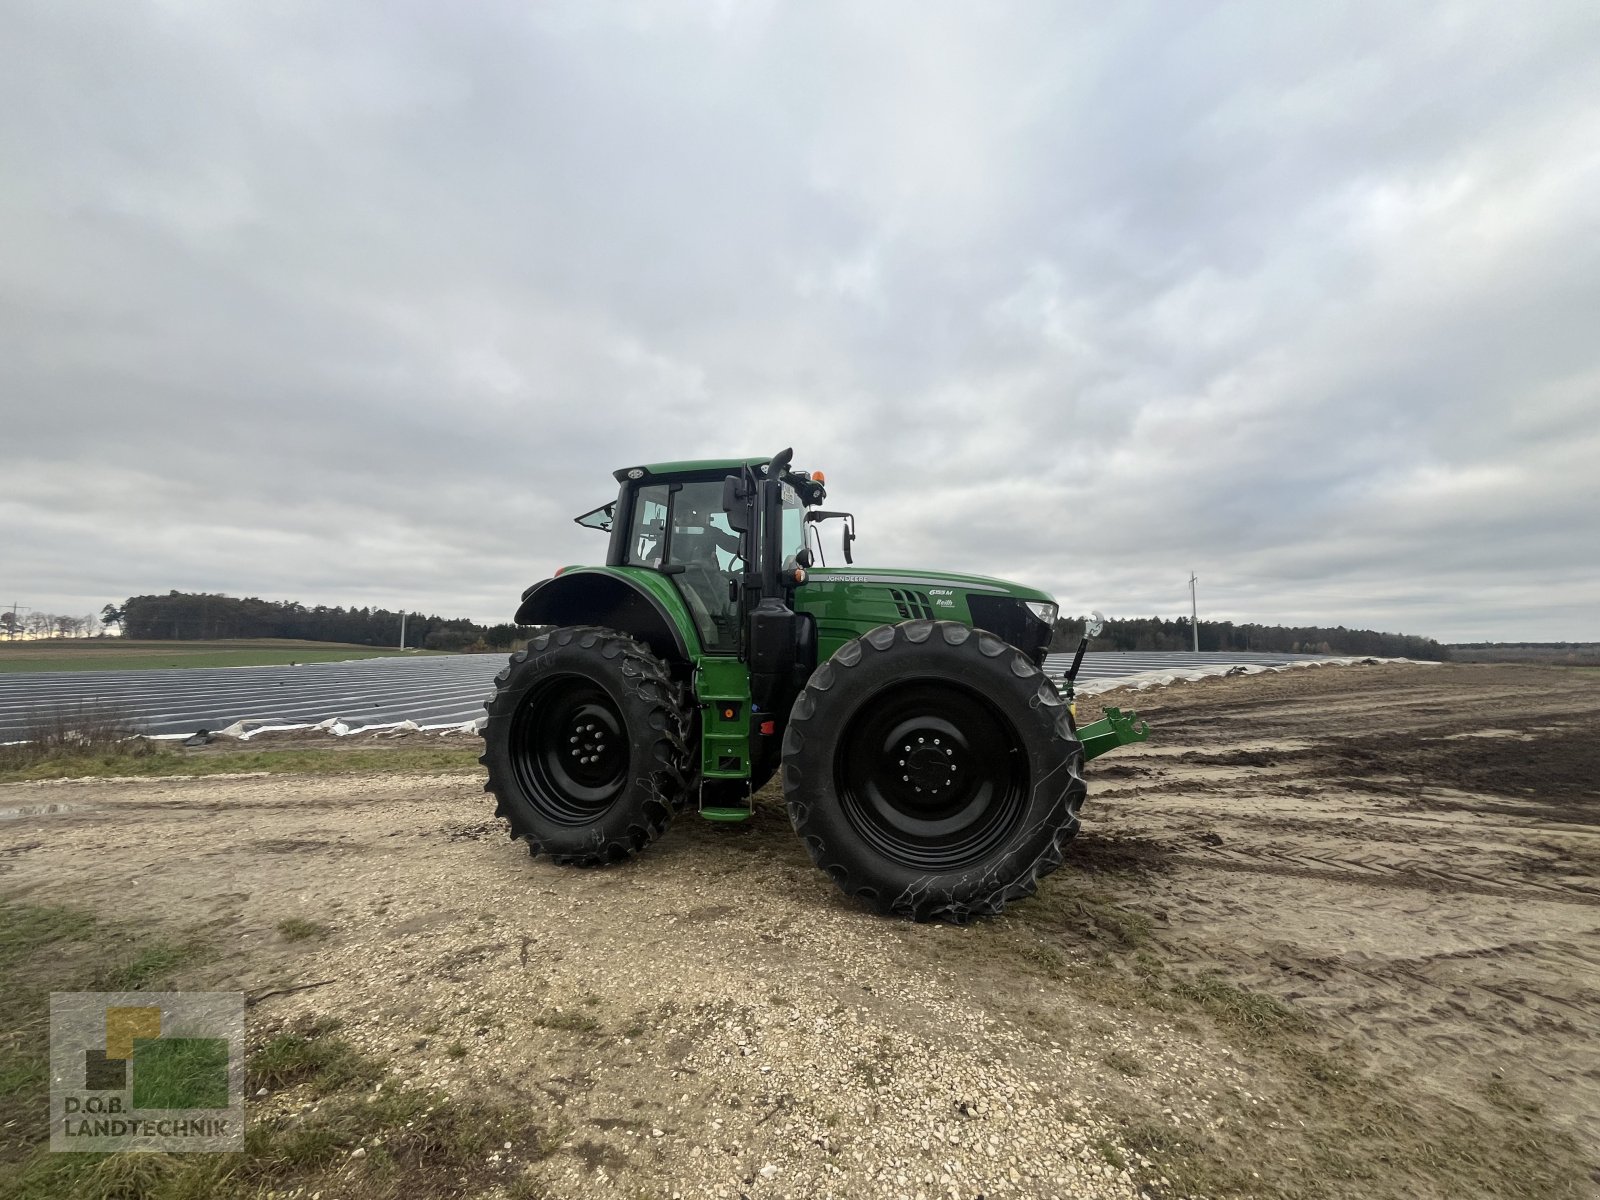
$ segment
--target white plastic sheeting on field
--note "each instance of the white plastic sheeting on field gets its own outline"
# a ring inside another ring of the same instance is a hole
[[[0,742],[22,740],[37,717],[90,709],[113,713],[152,737],[187,737],[202,728],[223,736],[247,738],[266,730],[317,730],[336,736],[379,730],[444,733],[476,731],[482,725],[482,705],[505,658],[488,654],[379,658],[305,665],[103,672],[43,672],[0,675]],[[1077,691],[1085,695],[1119,686],[1146,687],[1238,671],[1274,670],[1317,663],[1346,663],[1370,661],[1295,654],[1089,653],[1079,674]],[[1048,656],[1046,673],[1058,679],[1071,664],[1070,653]]]

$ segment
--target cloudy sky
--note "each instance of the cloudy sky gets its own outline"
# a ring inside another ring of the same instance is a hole
[[[612,495],[611,469],[642,460],[795,450],[859,517],[858,563],[996,573],[1052,588],[1068,611],[1179,615],[1196,571],[1203,617],[1370,626],[1452,639],[1600,639],[1600,16],[1594,2],[1327,5],[814,3],[259,3],[15,0],[0,12],[0,599],[67,613],[169,587],[507,619],[522,588],[562,563],[600,558],[604,542],[569,519]]]

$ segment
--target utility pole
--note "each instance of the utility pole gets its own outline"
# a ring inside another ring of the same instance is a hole
[[[1193,637],[1193,646],[1195,654],[1199,652],[1197,610],[1197,597],[1196,588],[1197,578],[1191,570],[1191,576],[1189,582],[1191,590],[1191,625]]]
[[[18,628],[17,615],[19,610],[28,612],[35,611],[30,607],[21,605],[15,601],[10,609],[12,619],[8,628],[9,636],[9,640],[15,640]]]
[[[403,650],[405,646],[406,610],[401,610],[400,615],[401,619],[399,648]]]

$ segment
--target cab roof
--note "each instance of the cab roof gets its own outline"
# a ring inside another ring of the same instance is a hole
[[[760,467],[772,461],[769,455],[741,458],[687,460],[650,464],[642,464],[616,469],[613,477],[619,482],[699,474],[728,473],[737,471],[745,467]]]

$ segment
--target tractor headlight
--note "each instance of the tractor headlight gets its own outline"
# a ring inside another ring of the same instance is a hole
[[[1058,611],[1058,606],[1053,603],[1029,601],[1025,603],[1036,618],[1053,629]]]

